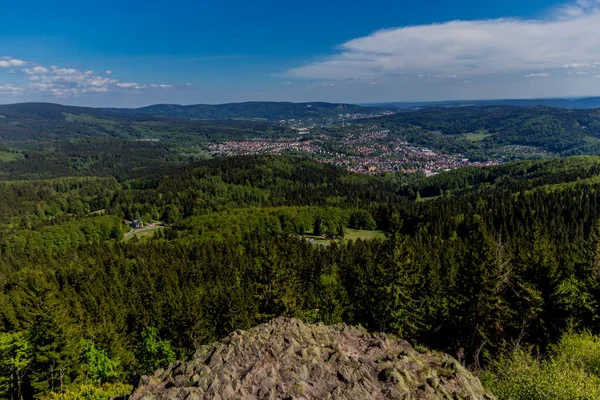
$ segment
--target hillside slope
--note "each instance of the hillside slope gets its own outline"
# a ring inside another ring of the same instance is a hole
[[[486,394],[479,381],[450,356],[435,352],[417,352],[408,343],[380,335],[369,334],[364,330],[340,324],[334,326],[308,325],[296,320],[282,317],[247,331],[236,331],[221,342],[201,347],[189,362],[175,364],[166,370],[158,370],[153,377],[144,376],[132,396],[131,400],[172,399],[231,399],[235,398],[288,399],[327,398],[350,399],[494,399]]]
[[[406,131],[417,128],[417,133],[422,136],[424,132],[434,132],[444,136],[458,138],[475,133],[483,133],[484,136],[479,143],[488,150],[495,147],[515,145],[526,146],[534,146],[560,155],[596,154],[600,148],[600,110],[578,110],[542,107],[486,106],[480,107],[429,108],[413,112],[400,113],[375,119],[371,122],[378,122],[385,128],[394,131]],[[431,143],[420,143],[430,145]]]

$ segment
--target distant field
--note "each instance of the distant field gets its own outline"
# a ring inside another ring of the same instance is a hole
[[[344,228],[345,234],[344,241],[351,241],[359,239],[366,240],[381,239],[385,239],[385,232],[383,231],[356,230],[356,229]],[[312,242],[316,244],[328,245],[333,241],[331,240],[309,234],[305,234],[305,238]]]
[[[0,162],[8,162],[15,161],[21,159],[25,158],[24,157],[22,153],[17,153],[4,151],[0,151]]]
[[[149,238],[153,236],[155,232],[165,228],[162,226],[155,226],[157,227],[147,228],[143,228],[140,230],[135,231],[137,232],[130,232],[126,233],[124,237],[124,241],[129,241],[135,237],[139,239]]]
[[[353,240],[360,239],[364,240],[381,239],[385,239],[385,232],[380,231],[357,230],[346,228],[345,231],[345,240]]]
[[[99,210],[89,213],[88,216],[96,216],[103,215],[107,212],[106,211],[105,209],[100,209],[102,210]]]
[[[98,123],[102,125],[114,126],[118,125],[118,122],[108,119],[98,118],[92,115],[84,114],[79,114],[63,113],[67,121],[75,121],[89,123]]]
[[[473,133],[468,133],[463,136],[468,140],[472,142],[478,142],[483,140],[488,137],[493,136],[493,134],[489,134],[488,132],[484,131],[479,131],[481,132]]]

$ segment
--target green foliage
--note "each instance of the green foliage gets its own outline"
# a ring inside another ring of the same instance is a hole
[[[33,348],[29,340],[28,333],[24,331],[11,333],[0,333],[0,393],[7,398],[23,399],[23,392],[22,387],[26,376],[33,361]]]
[[[140,367],[140,373],[145,374],[149,374],[158,369],[167,367],[171,363],[177,360],[176,359],[175,353],[172,348],[169,340],[161,340],[158,336],[158,330],[153,327],[147,327],[144,332],[142,342],[138,351],[137,357]]]
[[[106,383],[101,386],[97,386],[86,384],[69,386],[63,393],[53,392],[47,396],[42,398],[42,400],[108,400],[127,395],[132,391],[133,386],[120,383]]]
[[[117,368],[120,363],[116,360],[112,360],[108,355],[107,351],[99,348],[91,341],[83,340],[81,344],[83,351],[83,358],[87,368],[86,375],[86,380],[89,380],[91,383],[98,384],[112,380],[118,376]]]
[[[350,217],[349,226],[350,228],[360,230],[374,230],[377,228],[377,224],[369,211],[365,210],[359,210],[352,213]]]
[[[567,333],[552,350],[548,358],[542,359],[534,357],[531,349],[517,349],[507,354],[498,356],[489,366],[489,370],[482,375],[483,384],[502,400],[511,400],[551,399],[570,400],[587,399],[591,400],[600,399],[600,339],[588,333],[579,334]]]

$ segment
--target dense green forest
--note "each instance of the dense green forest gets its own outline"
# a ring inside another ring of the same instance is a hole
[[[437,148],[441,146],[462,145],[465,151],[469,150],[468,142],[455,139],[463,139],[465,135],[476,133],[482,134],[479,149],[485,153],[506,145],[534,146],[552,153],[562,155],[596,154],[600,148],[600,111],[596,109],[588,110],[581,110],[541,107],[484,106],[486,107],[462,107],[428,108],[414,112],[400,113],[378,119],[385,128],[397,131],[407,130],[407,137],[413,142]]]
[[[59,398],[60,393],[98,392],[99,399],[126,392],[128,383],[177,359],[186,359],[196,346],[219,339],[235,329],[246,329],[280,315],[329,324],[343,322],[397,335],[413,343],[448,352],[475,371],[483,371],[484,381],[502,398],[529,398],[523,388],[544,374],[558,373],[557,365],[583,346],[590,349],[600,331],[597,315],[600,304],[600,157],[577,157],[539,161],[525,161],[488,168],[466,168],[430,177],[394,175],[366,176],[301,158],[280,156],[249,156],[164,164],[154,168],[133,168],[116,178],[76,176],[34,180],[13,180],[0,183],[0,396],[6,398]],[[129,228],[122,220],[160,221],[162,227],[141,238],[124,238]],[[346,230],[385,230],[385,239],[344,240]],[[534,372],[515,383],[502,377],[521,368]],[[595,380],[592,359],[580,368],[587,383]],[[317,245],[308,237],[328,237],[327,245]],[[537,390],[553,393],[553,386],[541,386]]]

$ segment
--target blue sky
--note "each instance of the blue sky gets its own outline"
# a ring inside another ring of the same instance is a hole
[[[3,2],[0,29],[0,102],[45,101],[94,106],[137,106],[155,103],[216,103],[255,100],[324,101],[347,102],[409,101],[491,98],[514,98],[600,95],[600,41],[596,40],[600,19],[600,0],[583,0],[568,2],[532,0],[477,1],[473,0],[387,1],[242,1],[212,0],[186,1],[108,1],[100,2],[31,0],[27,2]]]

